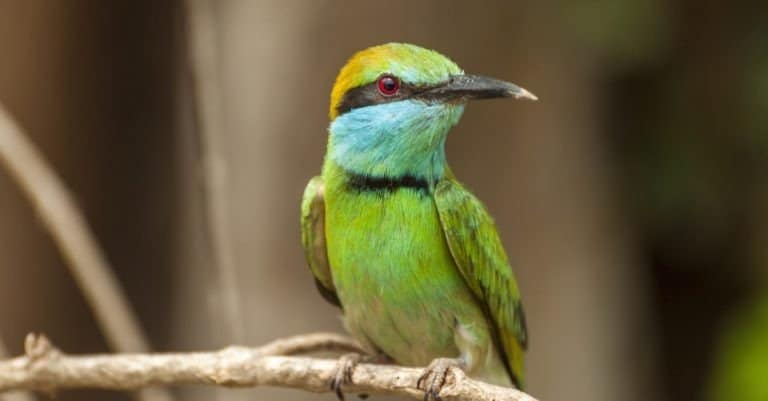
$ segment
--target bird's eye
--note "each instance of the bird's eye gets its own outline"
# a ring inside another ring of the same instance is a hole
[[[384,96],[393,96],[397,94],[400,88],[400,83],[397,77],[389,75],[385,75],[380,77],[377,84],[379,92]]]

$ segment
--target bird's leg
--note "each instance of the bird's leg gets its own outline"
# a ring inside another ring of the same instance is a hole
[[[435,358],[429,365],[417,381],[417,388],[425,391],[424,401],[428,401],[431,399],[434,401],[441,401],[440,392],[446,380],[451,368],[465,369],[466,365],[465,361],[461,358]]]
[[[336,393],[337,397],[340,401],[344,401],[344,395],[342,391],[343,385],[352,383],[352,375],[356,366],[360,363],[376,362],[383,363],[389,361],[388,357],[384,354],[372,355],[362,355],[358,353],[349,353],[341,356],[338,361],[336,373],[330,384],[330,388]],[[362,399],[368,396],[365,394],[360,394]]]

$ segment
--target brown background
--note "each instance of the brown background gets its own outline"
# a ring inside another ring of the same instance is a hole
[[[306,180],[319,172],[326,136],[328,96],[336,72],[356,49],[391,41],[405,41],[436,49],[457,61],[465,70],[517,82],[540,96],[541,102],[484,102],[471,105],[448,141],[448,155],[455,173],[484,200],[496,219],[522,288],[530,326],[529,391],[541,400],[608,401],[706,399],[719,333],[731,312],[760,291],[768,264],[764,243],[768,229],[765,128],[768,84],[759,77],[766,71],[766,8],[760,1],[722,4],[714,1],[600,1],[376,2],[235,0],[205,3],[212,14],[220,119],[214,138],[222,156],[229,254],[236,269],[236,291],[222,294],[224,286],[215,266],[205,208],[202,149],[189,61],[188,13],[180,2],[19,1],[0,0],[0,98],[69,185],[111,261],[156,350],[209,349],[236,342],[257,345],[279,336],[322,330],[341,330],[338,311],[320,300],[304,263],[299,238],[298,205]],[[18,354],[25,332],[44,331],[64,350],[75,353],[107,351],[93,318],[48,235],[10,177],[0,170],[0,337]],[[270,389],[227,391],[185,387],[179,399],[329,399],[333,397]],[[82,391],[61,394],[60,399],[127,399],[122,394]],[[227,295],[236,300],[240,320],[227,319]]]

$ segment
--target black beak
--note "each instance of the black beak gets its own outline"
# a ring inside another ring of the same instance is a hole
[[[533,100],[538,100],[537,97],[525,89],[511,83],[488,77],[473,75],[455,75],[446,83],[422,92],[417,96],[425,98],[449,102],[450,101],[466,101],[476,99],[485,99],[507,97],[513,97],[517,99],[523,98]]]

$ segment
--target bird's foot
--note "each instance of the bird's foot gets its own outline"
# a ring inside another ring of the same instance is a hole
[[[429,365],[417,381],[417,388],[424,391],[424,401],[429,401],[430,399],[434,401],[441,401],[440,392],[446,380],[451,368],[463,369],[465,364],[463,360],[459,358],[435,358]]]
[[[341,356],[338,361],[336,373],[330,384],[330,389],[336,393],[337,398],[341,401],[345,400],[342,388],[345,384],[352,384],[352,375],[356,366],[361,362],[370,360],[369,358],[357,353],[350,353]]]

